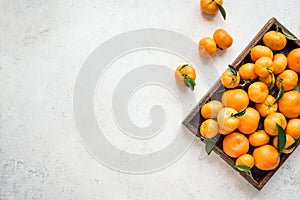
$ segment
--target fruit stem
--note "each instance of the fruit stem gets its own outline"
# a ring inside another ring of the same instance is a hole
[[[217,45],[217,48],[221,50],[223,50],[223,48],[222,48]]]

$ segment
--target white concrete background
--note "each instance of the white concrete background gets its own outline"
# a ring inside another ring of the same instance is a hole
[[[73,119],[72,106],[73,87],[81,65],[94,48],[114,35],[130,30],[148,27],[170,29],[181,33],[197,42],[201,37],[212,35],[214,29],[222,27],[228,30],[234,38],[234,45],[225,53],[214,57],[214,62],[220,72],[224,70],[227,63],[231,63],[238,54],[255,35],[268,19],[274,16],[295,34],[299,36],[300,30],[300,15],[297,9],[300,7],[300,1],[295,0],[285,1],[278,0],[252,1],[223,1],[229,17],[224,21],[219,14],[211,19],[199,13],[199,0],[154,0],[150,1],[142,0],[91,0],[87,1],[73,0],[1,0],[0,5],[1,34],[0,65],[0,185],[0,199],[91,199],[124,200],[197,199],[298,199],[300,192],[300,149],[297,149],[260,192],[256,190],[214,154],[204,160],[197,159],[202,144],[196,140],[183,157],[172,165],[160,171],[150,174],[138,175],[124,174],[110,169],[97,162],[83,147],[79,140]]]

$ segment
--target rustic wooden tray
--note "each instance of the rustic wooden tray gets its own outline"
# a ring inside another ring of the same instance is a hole
[[[253,177],[253,179],[244,172],[240,171],[235,168],[235,159],[228,156],[223,152],[222,147],[222,143],[225,136],[221,134],[213,150],[216,153],[236,171],[256,188],[260,191],[263,187],[270,179],[278,169],[286,160],[291,154],[282,154],[279,166],[275,169],[270,171],[263,171],[258,169],[254,166],[251,170]],[[205,120],[200,114],[200,110],[203,105],[209,101],[214,100],[221,100],[221,97],[224,91],[224,88],[221,83],[220,79],[216,81],[216,82],[203,97],[186,118],[183,122],[183,125],[194,134],[198,137],[200,137],[199,127],[201,123]],[[284,31],[293,36],[293,34],[274,18],[271,18],[263,27],[248,45],[233,62],[232,65],[237,69],[240,67],[243,61],[249,61],[251,60],[249,55],[251,48],[257,45],[262,44],[263,46],[262,38],[265,33],[271,30],[276,30],[276,26],[280,27]],[[295,48],[300,47],[300,41],[298,40],[294,41],[288,40],[286,47],[282,51],[286,56],[290,50]],[[263,120],[265,119],[261,117],[259,129],[263,129]],[[250,148],[249,152],[252,153],[253,149]],[[274,94],[276,96],[276,90]],[[296,147],[298,147],[299,141]]]

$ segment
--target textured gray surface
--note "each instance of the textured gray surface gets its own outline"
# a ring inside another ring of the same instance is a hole
[[[224,26],[235,38],[233,47],[223,54],[215,57],[214,64],[219,67],[220,72],[224,70],[226,63],[230,63],[253,37],[268,19],[274,16],[296,35],[300,33],[300,16],[297,10],[300,6],[300,2],[296,0],[286,1],[277,0],[255,1],[225,1],[228,17],[227,21],[222,20],[220,14],[213,18],[208,18],[199,12],[199,1],[181,0],[172,1],[160,0],[147,1],[143,0],[92,0],[88,1],[46,0],[1,0],[0,5],[1,22],[0,83],[0,200],[29,199],[107,199],[111,200],[148,199],[257,199],[298,199],[300,192],[300,148],[295,152],[278,171],[261,192],[257,191],[214,154],[205,160],[198,160],[199,150],[202,144],[196,140],[183,157],[172,165],[156,173],[140,175],[123,174],[110,169],[97,162],[85,150],[78,137],[73,119],[72,104],[73,87],[82,63],[93,49],[113,35],[134,29],[147,27],[164,28],[180,32],[197,42],[200,37],[211,35],[214,29]]]

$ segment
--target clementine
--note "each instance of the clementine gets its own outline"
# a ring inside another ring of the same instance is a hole
[[[274,102],[277,100],[273,97],[274,96],[268,95],[264,102],[260,103],[256,103],[255,106],[256,110],[259,112],[262,117],[265,117],[270,114],[276,112],[278,108],[278,104]]]
[[[247,107],[249,103],[249,98],[247,92],[246,92],[242,89],[232,89],[224,92],[222,96],[222,102],[225,107],[229,107],[234,109],[239,112],[246,108],[248,108]]]
[[[286,37],[280,32],[276,31],[268,31],[263,37],[263,42],[266,46],[275,51],[279,51],[283,49],[286,45],[287,41]]]
[[[285,133],[291,136],[295,139],[297,139],[300,135],[300,119],[296,118],[292,119],[289,120],[285,131],[287,132]]]
[[[288,68],[295,71],[295,72],[299,73],[300,71],[300,48],[295,48],[297,49],[294,49],[290,52],[289,53],[287,57]]]
[[[265,46],[261,45],[257,45],[252,48],[250,52],[250,56],[253,62],[257,62],[255,61],[257,60],[261,57],[270,57],[268,58],[273,59],[273,53],[271,49]]]
[[[276,112],[270,114],[265,118],[264,123],[264,129],[269,135],[274,136],[278,135],[278,130],[276,124],[280,125],[283,129],[285,129],[287,125],[287,122],[285,117],[282,113]]]
[[[198,48],[200,55],[206,57],[210,57],[214,55],[217,49],[217,47],[215,41],[214,42],[213,38],[207,37],[205,37],[201,39],[198,44]]]
[[[280,53],[278,53],[274,55],[273,60],[272,66],[273,70],[274,75],[275,74],[278,74],[282,72],[286,69],[287,65],[287,58],[284,54]]]
[[[276,148],[270,145],[264,145],[254,149],[253,154],[255,165],[258,169],[267,171],[268,170],[272,170],[276,168],[279,164],[280,162],[280,158],[279,153]]]
[[[232,134],[226,135],[223,141],[223,151],[229,156],[233,158],[237,158],[242,155],[247,153],[249,149],[249,142],[246,136],[242,134],[237,132],[233,132]]]
[[[284,89],[284,91],[288,91],[294,89],[298,82],[298,74],[292,70],[284,70],[283,72],[279,74],[276,80],[276,85],[279,90],[282,86]]]
[[[269,93],[269,90],[266,84],[262,82],[258,81],[251,84],[248,88],[248,95],[250,100],[256,103],[263,103],[266,99]]]
[[[288,118],[298,118],[296,117],[300,116],[300,92],[296,91],[297,90],[293,90],[291,91],[285,92],[282,97],[278,102],[279,111],[285,116]]]
[[[239,125],[238,130],[243,133],[246,134],[250,134],[254,132],[255,132],[258,127],[260,118],[260,115],[257,110],[251,107],[247,107],[246,110],[245,114],[239,117],[240,122]]]
[[[261,146],[267,144],[270,140],[270,136],[263,130],[259,130],[253,133],[249,136],[249,142],[252,146],[256,147]]]
[[[288,147],[295,142],[295,139],[291,136],[288,134],[286,134],[286,142],[285,146],[284,146],[284,150],[282,150],[282,153],[288,154],[292,152],[293,151],[295,147],[287,150],[288,149],[285,149],[286,148]],[[274,136],[273,142],[273,146],[278,149],[278,136],[276,136],[275,138]]]
[[[223,29],[218,29],[214,32],[213,37],[213,38],[219,48],[223,49],[227,49],[228,48],[232,45],[233,41],[232,37],[228,34],[228,32]]]

